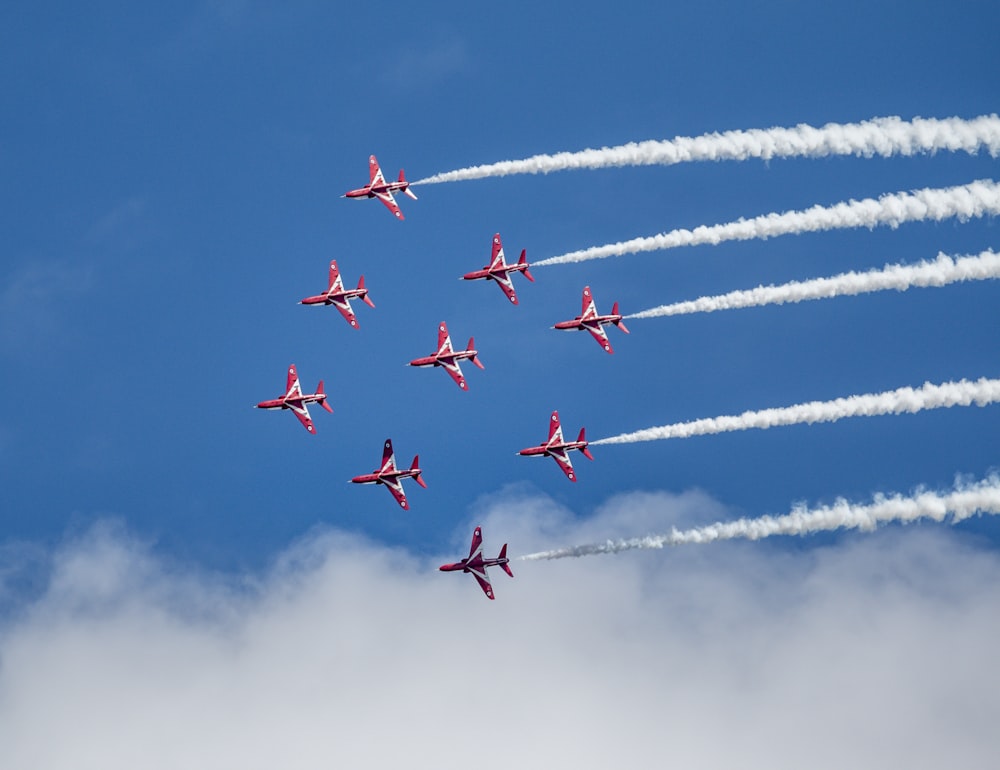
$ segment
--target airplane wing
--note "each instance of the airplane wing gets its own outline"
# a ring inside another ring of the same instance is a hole
[[[614,353],[606,332],[603,326],[599,324],[586,324],[584,327],[594,338],[603,349],[609,353]]]
[[[470,572],[476,579],[485,594],[489,599],[494,600],[495,598],[485,567],[480,567],[478,568],[470,568]]]
[[[375,156],[371,155],[369,159],[370,181],[370,186],[377,184],[383,184],[385,180],[379,165]]]
[[[344,299],[332,299],[332,303],[353,328],[359,328],[359,325],[348,300]]]
[[[286,389],[285,398],[297,396],[301,396],[301,389],[297,372],[296,367],[293,363],[288,370],[286,381]]]
[[[288,407],[303,425],[310,434],[315,434],[316,430],[310,416],[306,405],[300,401],[299,402],[289,403]]]
[[[548,443],[561,443],[563,440],[563,436],[559,419],[558,412],[554,411],[551,416],[550,422]]]
[[[445,322],[441,322],[438,329],[438,354],[444,354],[453,352],[453,349],[449,334]]]
[[[382,478],[381,481],[386,487],[403,510],[409,510],[409,506],[403,491],[400,479],[394,477]]]
[[[497,284],[512,303],[516,305],[518,304],[516,293],[509,273],[504,271],[493,274],[493,277]]]
[[[392,446],[391,439],[386,439],[384,446],[381,465],[379,471],[381,473],[397,471],[394,459],[394,451]]]
[[[467,390],[467,383],[457,362],[453,360],[440,360],[439,364],[452,378],[462,390]]]
[[[592,317],[597,315],[596,306],[591,293],[589,286],[585,286],[582,296],[582,304],[581,319]]]
[[[395,201],[390,191],[385,191],[383,192],[376,192],[375,195],[394,215],[397,219],[402,220],[405,218]]]
[[[477,526],[474,531],[471,543],[469,554],[468,561],[472,561],[477,554],[481,553],[483,541],[481,530],[481,527]]]
[[[327,292],[329,293],[335,290],[343,290],[343,282],[340,276],[336,260],[332,260],[330,264],[329,273],[328,289]]]
[[[571,481],[576,481],[575,473],[567,451],[562,448],[557,448],[549,451],[550,456],[556,461],[560,468]]]
[[[500,234],[498,233],[494,235],[492,249],[491,262],[489,267],[492,269],[505,266],[505,259]]]

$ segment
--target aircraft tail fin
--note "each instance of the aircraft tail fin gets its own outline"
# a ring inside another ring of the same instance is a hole
[[[577,440],[578,442],[582,442],[583,446],[580,447],[581,453],[590,460],[594,459],[588,448],[588,446],[585,434],[585,427],[581,427]]]
[[[479,359],[477,355],[473,355],[470,359],[474,365],[481,369],[485,369],[485,367]],[[474,341],[474,337],[470,337],[468,345],[466,349],[468,351],[475,351]]]
[[[399,173],[398,182],[403,183],[408,185],[401,189],[407,196],[414,200],[417,200],[417,196],[411,190],[405,178],[404,170],[402,168]]]
[[[534,278],[531,274],[528,269],[528,264],[526,258],[526,249],[522,249],[520,257],[517,264],[520,265],[524,265],[523,274],[529,281],[534,282]]]
[[[626,334],[630,333],[623,323],[620,318],[613,322],[616,327]],[[612,310],[612,315],[620,315],[619,306],[619,302],[614,302]]]
[[[511,577],[513,578],[513,574],[506,559],[507,559],[506,553],[507,551],[507,544],[505,543],[502,547],[498,556],[498,559],[502,561],[499,566]]]
[[[318,401],[321,407],[330,413],[333,413],[333,410],[326,401],[326,394],[324,388],[324,384],[323,380],[320,380],[316,390],[316,394],[321,397]]]
[[[416,472],[413,477],[418,484],[423,488],[427,488],[427,484],[423,479],[421,475],[422,471],[419,467],[419,455],[415,455],[412,463],[411,464],[410,470]]]
[[[373,308],[375,307],[375,305],[368,295],[366,289],[364,281],[364,277],[362,274],[359,279],[358,290],[363,290],[366,292],[360,296],[364,303]]]

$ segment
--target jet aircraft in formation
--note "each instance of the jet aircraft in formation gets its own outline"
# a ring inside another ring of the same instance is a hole
[[[402,192],[416,201],[417,197],[409,188],[410,184],[405,178],[404,170],[400,170],[398,180],[393,182],[386,181],[375,156],[371,154],[369,161],[370,180],[368,185],[360,188],[348,191],[343,197],[352,198],[378,198],[400,221],[405,218],[391,193],[397,191]]]
[[[439,567],[440,571],[450,572],[459,571],[473,575],[488,598],[492,600],[495,598],[487,572],[487,567],[494,566],[500,566],[509,576],[514,577],[508,564],[509,560],[506,555],[507,547],[505,542],[496,558],[485,558],[482,553],[482,547],[483,541],[481,527],[476,526],[474,533],[468,557],[456,563],[446,564]]]
[[[419,466],[419,455],[415,456],[409,469],[399,469],[396,465],[391,440],[385,439],[381,466],[371,473],[352,477],[351,483],[384,485],[403,509],[408,510],[409,506],[402,488],[402,479],[411,477],[422,487],[426,488]],[[327,402],[322,379],[313,394],[303,394],[296,369],[293,363],[288,370],[285,394],[279,398],[258,403],[255,407],[263,409],[290,409],[311,435],[317,433],[306,406],[315,402],[330,413],[334,412]],[[518,454],[524,456],[551,456],[570,480],[575,482],[576,478],[568,452],[576,450],[593,461],[583,427],[576,441],[564,441],[558,414],[555,410],[550,419],[548,440],[540,445],[522,449]],[[511,278],[512,273],[521,272],[530,281],[534,281],[523,248],[517,263],[510,264],[506,262],[500,234],[494,234],[491,262],[482,269],[462,275],[464,280],[494,280],[513,305],[519,303]],[[486,367],[478,360],[473,337],[465,350],[454,350],[446,325],[443,321],[438,328],[438,348],[434,354],[408,362],[412,367],[442,366],[463,391],[468,387],[458,363],[467,358],[482,370]],[[485,558],[482,553],[483,538],[480,526],[475,528],[468,557],[456,563],[442,565],[439,570],[472,573],[489,600],[495,599],[487,571],[488,566],[499,566],[512,578],[505,542],[496,558]],[[302,305],[334,305],[354,329],[359,327],[349,299],[358,298],[374,308],[361,275],[357,289],[345,289],[336,260],[331,260],[327,292],[300,300]],[[599,315],[588,285],[583,291],[583,313],[572,320],[556,323],[555,329],[588,331],[607,353],[613,351],[603,326],[613,324],[628,334],[616,301],[609,315]],[[374,155],[369,158],[370,177],[368,186],[348,191],[344,198],[377,198],[401,221],[404,217],[393,196],[393,192],[401,192],[416,200],[402,169],[397,181],[387,182]]]
[[[577,441],[564,441],[558,413],[554,410],[550,419],[548,440],[542,444],[520,450],[518,454],[524,456],[549,456],[554,459],[570,481],[576,482],[576,476],[568,452],[574,450],[579,450],[587,459],[594,460],[585,437],[585,428],[581,428]]]
[[[364,275],[360,277],[357,289],[345,290],[342,276],[340,274],[336,260],[332,260],[329,269],[329,281],[327,291],[322,294],[304,298],[300,303],[306,305],[334,305],[352,327],[358,329],[359,325],[349,302],[350,298],[358,298],[371,307],[375,307],[364,284]]]
[[[463,280],[476,280],[483,279],[495,281],[513,305],[518,305],[518,299],[510,275],[511,273],[522,272],[529,281],[535,281],[528,269],[529,265],[526,260],[526,250],[522,249],[519,261],[514,264],[508,264],[505,260],[500,234],[496,233],[493,238],[491,263],[480,270],[468,273],[463,276]]]
[[[478,352],[474,347],[474,338],[470,338],[466,350],[454,350],[445,322],[441,322],[438,328],[438,346],[437,351],[429,356],[415,359],[409,362],[410,366],[420,367],[431,366],[441,366],[452,378],[462,390],[467,390],[468,386],[459,365],[459,360],[468,359],[482,370],[486,367],[477,358]]]
[[[614,303],[611,314],[605,315],[598,315],[589,285],[583,289],[582,302],[582,314],[572,320],[556,323],[553,328],[560,330],[588,331],[605,351],[610,354],[614,352],[603,326],[612,323],[625,333],[630,333],[622,322],[622,316],[619,312],[618,302]]]
[[[422,471],[419,467],[419,455],[415,456],[409,469],[400,469],[396,466],[391,439],[385,439],[381,466],[370,474],[356,476],[351,479],[351,483],[366,484],[382,484],[388,489],[401,508],[409,511],[409,506],[402,488],[401,479],[411,476],[421,487],[426,488],[426,483],[421,477]]]
[[[257,404],[256,408],[272,410],[277,409],[288,409],[292,411],[308,432],[315,435],[316,430],[307,408],[308,403],[317,403],[328,412],[333,413],[333,409],[326,402],[327,396],[324,391],[324,382],[320,380],[315,394],[303,394],[295,365],[291,364],[288,368],[285,394],[277,399],[262,401]]]

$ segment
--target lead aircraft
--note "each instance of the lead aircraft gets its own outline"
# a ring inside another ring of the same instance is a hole
[[[458,571],[473,574],[486,596],[491,600],[495,599],[486,568],[492,566],[500,566],[509,576],[514,577],[508,564],[509,560],[506,555],[507,547],[506,542],[502,547],[497,558],[484,558],[482,554],[482,545],[483,541],[481,527],[477,526],[474,532],[470,549],[469,556],[456,563],[441,565],[438,570],[447,572]]]
[[[315,394],[303,394],[295,365],[291,364],[288,369],[285,394],[277,399],[262,401],[257,404],[256,408],[272,410],[277,409],[290,409],[310,434],[316,434],[316,430],[308,412],[307,405],[311,403],[317,403],[328,412],[333,413],[333,409],[326,403],[327,396],[324,391],[324,382],[320,380]]]
[[[468,273],[463,276],[463,280],[472,280],[485,279],[495,281],[513,305],[517,305],[518,301],[510,275],[515,272],[522,272],[528,280],[534,282],[534,278],[528,270],[529,266],[526,260],[526,249],[522,249],[519,261],[514,264],[506,263],[500,234],[496,233],[493,238],[491,263],[480,270]]]
[[[409,188],[410,183],[405,179],[404,170],[400,170],[398,180],[393,182],[386,181],[375,156],[371,154],[369,161],[370,180],[367,186],[349,191],[341,197],[354,198],[378,198],[394,215],[399,220],[405,219],[392,194],[395,191],[402,192],[416,201],[417,197]]]
[[[602,327],[608,324],[613,324],[628,335],[628,330],[622,322],[623,317],[619,312],[618,302],[614,303],[611,314],[605,315],[598,315],[589,285],[583,289],[582,302],[582,314],[572,320],[556,323],[553,328],[560,330],[587,330],[608,354],[614,353],[606,332]]]
[[[401,470],[396,466],[391,439],[385,439],[381,466],[370,474],[360,475],[352,478],[351,483],[368,484],[372,483],[385,485],[399,505],[405,510],[409,510],[409,506],[402,488],[401,479],[411,476],[422,488],[428,487],[421,477],[422,472],[419,466],[419,455],[415,456],[410,468],[406,470]]]
[[[429,356],[416,359],[409,362],[410,366],[420,367],[431,366],[441,366],[452,378],[462,390],[467,390],[468,386],[459,365],[459,360],[468,359],[480,369],[485,369],[484,365],[477,359],[478,351],[474,349],[474,338],[470,337],[467,349],[463,350],[455,350],[452,345],[446,325],[442,320],[438,329],[438,350]]]
[[[364,275],[360,277],[357,289],[346,290],[336,260],[332,260],[329,269],[329,281],[327,291],[322,294],[304,298],[300,303],[306,305],[334,305],[352,327],[358,329],[359,325],[349,302],[350,298],[358,298],[371,307],[375,307],[364,284]]]
[[[550,419],[548,440],[542,444],[520,450],[518,454],[522,456],[549,456],[554,459],[570,481],[576,482],[576,478],[568,452],[574,450],[579,450],[588,459],[593,460],[585,436],[585,428],[581,428],[577,441],[564,441],[558,413],[554,410]]]

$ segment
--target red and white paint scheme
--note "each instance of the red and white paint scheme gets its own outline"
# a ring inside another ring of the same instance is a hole
[[[510,275],[511,273],[520,272],[530,281],[535,282],[528,269],[529,265],[526,260],[526,250],[522,249],[519,261],[515,264],[506,263],[500,234],[496,233],[493,238],[491,263],[480,270],[468,273],[463,276],[463,280],[474,280],[485,279],[495,281],[513,305],[517,305],[518,301]]]
[[[349,191],[341,197],[354,198],[378,198],[394,215],[398,220],[403,220],[404,216],[396,203],[392,193],[396,191],[402,192],[416,201],[417,197],[409,188],[410,184],[405,178],[404,170],[400,170],[398,180],[393,182],[386,182],[375,156],[371,154],[369,161],[370,180],[367,186]]]
[[[357,289],[346,290],[336,260],[331,260],[329,268],[329,282],[327,291],[323,294],[307,297],[300,301],[300,304],[309,305],[334,305],[352,327],[358,330],[359,326],[349,301],[352,298],[358,298],[371,307],[375,307],[364,284],[364,275],[360,277]]]
[[[614,303],[611,314],[605,315],[598,315],[589,285],[583,289],[582,302],[582,314],[570,321],[560,322],[554,325],[553,329],[564,330],[588,331],[605,351],[611,355],[613,350],[603,326],[612,323],[625,333],[630,333],[622,322],[623,317],[619,312],[619,306],[617,302]]]
[[[317,403],[328,412],[333,413],[333,409],[326,403],[327,396],[324,391],[324,384],[321,379],[314,394],[303,394],[295,365],[291,364],[288,369],[285,394],[277,399],[263,401],[257,404],[255,408],[266,409],[288,409],[292,411],[308,432],[315,435],[316,430],[307,408],[308,403]]]
[[[385,439],[381,466],[371,473],[353,477],[350,482],[360,484],[384,484],[403,510],[409,510],[409,506],[402,488],[401,479],[411,476],[422,488],[428,488],[421,476],[422,471],[419,467],[419,455],[415,456],[410,468],[402,470],[396,466],[391,439]]]
[[[480,369],[485,369],[484,365],[477,359],[478,351],[474,349],[474,338],[470,338],[466,350],[454,350],[445,322],[441,322],[438,328],[438,351],[426,357],[415,359],[409,362],[410,366],[420,367],[431,366],[440,366],[450,375],[462,390],[468,390],[468,386],[459,366],[459,360],[468,359]]]
[[[568,442],[564,440],[559,419],[558,412],[554,410],[550,419],[548,440],[544,444],[520,450],[518,454],[524,456],[549,456],[554,459],[570,481],[576,482],[576,476],[568,452],[573,450],[577,450],[590,460],[594,459],[589,450],[585,435],[585,428],[581,428],[577,440]]]
[[[511,578],[513,576],[506,553],[508,544],[504,543],[497,558],[484,558],[482,554],[482,545],[483,541],[481,527],[476,527],[473,536],[469,556],[456,563],[441,565],[438,570],[448,572],[459,571],[473,575],[488,598],[494,600],[495,598],[487,572],[487,567],[494,566],[500,566]]]

